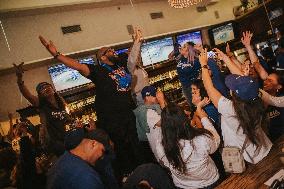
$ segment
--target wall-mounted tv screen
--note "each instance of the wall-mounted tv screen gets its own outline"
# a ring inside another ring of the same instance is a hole
[[[182,47],[186,42],[190,42],[189,41],[194,43],[197,44],[202,44],[202,40],[201,33],[200,31],[195,31],[197,32],[193,32],[177,35],[177,41]]]
[[[80,58],[78,59],[79,63],[86,64],[97,64],[96,59],[97,58],[91,56],[89,57]]]
[[[225,43],[234,39],[235,39],[234,28],[232,23],[228,23],[228,24],[212,29],[213,38],[214,38],[215,45],[219,45],[220,44]]]
[[[49,67],[48,70],[49,73],[52,81],[57,92],[58,91],[62,91],[83,85],[89,83],[91,83],[91,80],[88,79],[83,76],[76,70],[72,69],[68,67],[63,64],[57,64],[59,65],[54,65]],[[81,58],[77,60],[81,63],[88,64],[95,64],[93,57],[87,57],[85,58]]]
[[[122,53],[124,53],[128,51],[128,48],[125,48],[121,49],[115,50],[115,53],[118,55]]]
[[[162,39],[151,41],[144,43],[143,44],[141,47],[141,55],[143,63],[143,66],[146,66],[164,61],[168,59],[168,55],[172,52],[174,48],[173,45],[173,41],[172,37],[167,37]]]

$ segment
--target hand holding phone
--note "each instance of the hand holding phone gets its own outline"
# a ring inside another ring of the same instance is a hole
[[[207,57],[210,58],[216,58],[217,57],[215,53],[216,52],[210,51],[208,52],[207,53]]]

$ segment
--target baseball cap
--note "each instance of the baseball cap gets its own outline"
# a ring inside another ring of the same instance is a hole
[[[156,96],[156,92],[157,92],[156,88],[152,86],[146,86],[142,89],[141,94],[143,99],[145,99],[146,96],[151,96],[155,97]]]
[[[46,85],[52,86],[50,83],[46,82],[42,82],[40,83],[36,86],[36,90],[38,94]]]
[[[64,143],[65,147],[66,150],[70,150],[73,149],[79,145],[84,138],[87,139],[95,140],[103,144],[105,148],[110,148],[109,140],[110,140],[109,136],[104,131],[100,129],[96,129],[91,131],[87,131],[83,128],[77,128],[66,132],[65,137]]]
[[[255,100],[258,96],[259,86],[257,81],[252,78],[248,76],[244,76],[233,74],[231,74],[225,78],[225,83],[228,88],[236,93],[237,96],[241,99],[246,101]]]
[[[104,56],[108,49],[111,49],[108,47],[103,47],[99,49],[97,53],[97,57],[99,61],[103,55]]]

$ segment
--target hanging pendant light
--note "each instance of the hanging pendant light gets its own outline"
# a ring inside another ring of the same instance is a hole
[[[204,0],[168,0],[170,6],[176,8],[184,8],[192,6],[202,2]]]

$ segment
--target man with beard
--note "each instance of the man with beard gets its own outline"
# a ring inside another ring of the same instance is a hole
[[[105,130],[109,134],[112,141],[114,142],[117,158],[115,162],[114,168],[119,177],[124,174],[129,173],[137,166],[139,156],[138,139],[136,129],[135,115],[132,110],[135,107],[131,95],[131,75],[126,68],[122,66],[122,61],[115,53],[113,49],[108,47],[102,47],[97,53],[97,57],[99,61],[99,65],[93,65],[81,64],[76,60],[63,55],[57,51],[56,47],[50,40],[49,44],[41,35],[39,38],[41,42],[53,57],[67,66],[80,72],[84,76],[91,80],[96,85],[96,99],[95,104],[98,122],[97,126]]]

